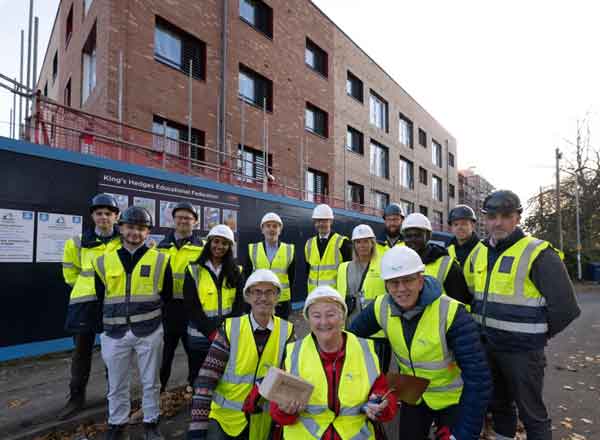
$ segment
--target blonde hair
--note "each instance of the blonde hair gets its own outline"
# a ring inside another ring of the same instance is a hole
[[[376,254],[376,248],[377,244],[375,238],[369,238],[369,242],[370,241],[372,245],[371,249],[370,260],[373,260]],[[357,262],[358,258],[358,254],[357,254],[355,242],[353,240],[352,247],[353,252],[352,255],[352,260]]]

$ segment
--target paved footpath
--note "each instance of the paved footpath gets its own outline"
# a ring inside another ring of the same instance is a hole
[[[88,394],[88,410],[69,422],[59,422],[55,417],[66,401],[68,387],[70,355],[65,353],[40,358],[0,364],[0,440],[28,439],[61,440],[74,440],[78,437],[71,435],[80,424],[102,423],[106,417],[104,368],[98,352],[95,352]],[[600,285],[586,285],[578,289],[582,316],[568,329],[550,342],[547,349],[547,361],[545,397],[553,420],[554,440],[599,440],[600,434]],[[166,439],[182,440],[189,420],[187,404],[180,399],[175,406],[174,415],[163,417],[162,428]],[[175,388],[185,385],[186,367],[185,356],[180,346],[177,353],[170,385]],[[135,400],[140,397],[137,373],[134,373],[132,395]],[[132,440],[142,439],[141,425],[132,426]],[[306,324],[297,325],[297,334],[301,335],[306,332]],[[293,321],[297,321],[301,318],[296,313]],[[388,432],[393,433],[395,429],[391,426]],[[90,435],[90,439],[103,437]],[[102,430],[100,424],[95,431]]]

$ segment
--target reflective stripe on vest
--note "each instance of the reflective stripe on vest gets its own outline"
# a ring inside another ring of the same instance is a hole
[[[231,314],[236,295],[237,289],[227,287],[227,279],[223,279],[221,289],[218,288],[208,270],[198,264],[189,264],[188,269],[195,282],[198,296],[204,312],[208,318],[212,318],[225,316]]]
[[[313,237],[306,242],[305,249],[305,256],[306,260],[310,266],[308,278],[308,286],[309,292],[319,285],[335,286],[338,268],[342,260],[340,248],[345,238],[335,232],[329,240],[323,256],[319,256],[319,259],[315,258],[319,253],[317,244],[318,236]]]
[[[173,277],[173,299],[183,299],[183,288],[185,277],[185,272],[188,265],[193,261],[197,260],[201,254],[204,247],[188,242],[179,249],[174,245],[168,248],[156,249],[160,252],[170,256],[170,265]]]
[[[278,302],[290,301],[291,297],[291,293],[288,274],[288,270],[292,262],[294,254],[294,244],[280,243],[279,247],[271,262],[268,258],[262,242],[249,244],[249,254],[253,268],[253,270],[260,269],[269,269],[276,274],[281,284],[281,292],[279,296]],[[285,256],[282,255],[285,251]]]
[[[319,439],[331,424],[342,439],[374,439],[374,434],[372,428],[365,414],[361,412],[361,408],[368,400],[370,391],[379,374],[379,367],[371,342],[347,333],[346,338],[345,356],[338,386],[338,398],[340,405],[340,412],[336,415],[328,406],[328,384],[316,346],[311,334],[288,346],[288,357],[286,361],[286,367],[292,374],[303,378],[314,384],[315,388],[308,404],[299,417],[297,424],[284,426],[284,439],[303,439],[309,437]]]
[[[232,437],[238,436],[247,425],[246,415],[241,411],[244,402],[255,384],[262,380],[271,366],[279,367],[282,362],[287,341],[292,334],[292,325],[286,321],[273,316],[273,328],[262,351],[259,355],[254,336],[250,315],[226,319],[224,326],[226,335],[230,343],[229,357],[223,374],[219,380],[213,394],[209,417],[216,420],[225,432]],[[269,407],[267,401],[262,405],[264,413],[250,416],[250,438],[258,440],[266,440],[271,424],[271,419],[268,411]]]
[[[391,316],[391,297],[387,295],[377,299],[375,304],[377,321],[384,330],[392,346],[395,358],[400,368],[401,373],[415,375],[431,381],[422,398],[430,408],[437,410],[445,408],[459,402],[463,384],[460,371],[447,345],[446,334],[455,316],[459,302],[442,295],[426,307],[417,325],[410,347],[406,345],[403,328],[400,317]]]
[[[493,267],[489,271],[488,264],[488,249],[484,245],[472,253],[469,263],[467,279],[474,296],[473,311],[474,318],[482,327],[521,334],[542,335],[548,331],[548,324],[546,318],[546,300],[538,290],[529,277],[531,266],[541,251],[549,247],[547,242],[526,235],[499,255]]]
[[[440,257],[432,263],[427,263],[425,270],[425,274],[436,278],[438,282],[442,285],[442,289],[447,276],[450,270],[453,259],[450,255],[445,255]]]

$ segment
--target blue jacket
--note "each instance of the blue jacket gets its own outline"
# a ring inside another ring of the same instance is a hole
[[[456,424],[450,427],[452,434],[459,440],[477,440],[481,431],[485,415],[492,391],[492,379],[480,340],[478,327],[464,307],[460,305],[456,313],[455,318],[446,335],[449,350],[453,352],[456,361],[462,372],[462,377],[464,384],[456,419]],[[381,329],[376,319],[373,302],[353,320],[348,330],[360,337],[368,337]],[[442,294],[440,285],[433,277],[425,276],[425,283],[418,300],[417,308],[426,308]],[[408,348],[410,348],[414,334],[422,313],[417,314],[410,318],[401,317],[402,309],[399,307],[391,312],[401,320]]]

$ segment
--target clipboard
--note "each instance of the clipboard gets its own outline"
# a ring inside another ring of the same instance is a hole
[[[389,387],[394,389],[394,393],[400,401],[415,405],[423,395],[429,384],[430,380],[414,376],[395,373],[388,373],[386,377]]]

